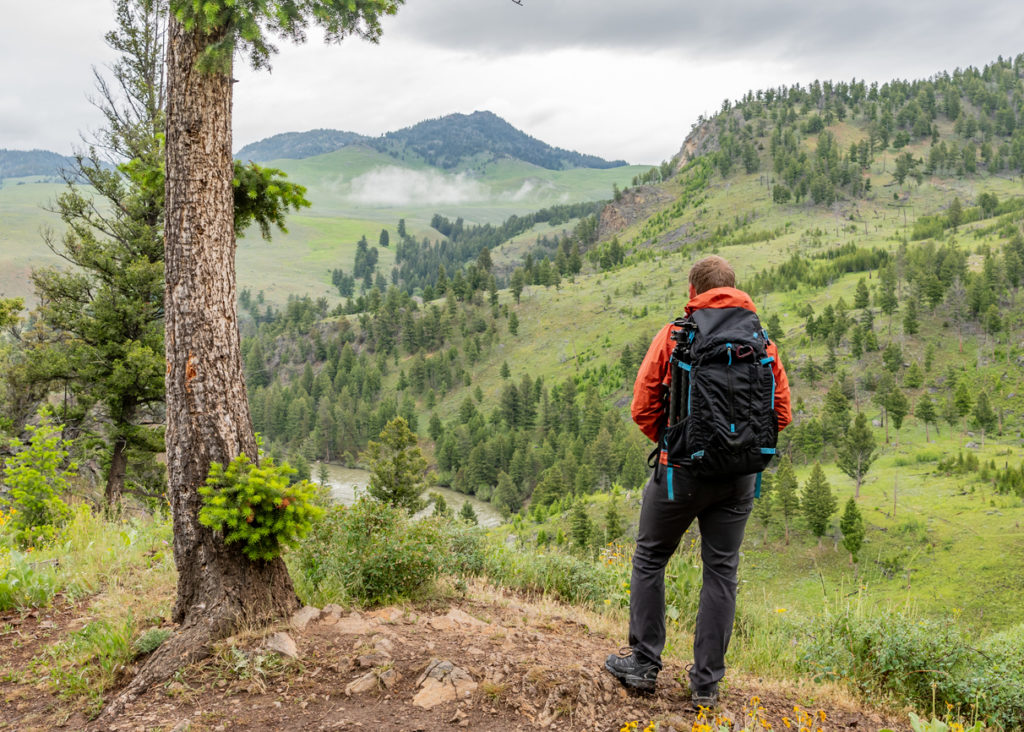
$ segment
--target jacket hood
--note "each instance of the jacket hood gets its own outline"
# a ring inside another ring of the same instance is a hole
[[[756,307],[748,294],[739,289],[728,287],[721,287],[708,290],[692,298],[685,307],[686,314],[689,315],[696,310],[710,308],[716,309],[723,308],[740,307],[756,313]]]

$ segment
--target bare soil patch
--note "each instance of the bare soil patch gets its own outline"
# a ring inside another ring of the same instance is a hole
[[[81,606],[64,604],[29,615],[0,615],[0,667],[4,668],[0,729],[34,730],[69,729],[209,731],[236,730],[391,730],[402,732],[465,729],[504,731],[541,729],[617,731],[629,721],[658,722],[660,730],[691,730],[694,722],[682,664],[667,663],[653,696],[631,696],[602,668],[605,657],[619,646],[618,640],[577,620],[577,610],[519,599],[491,597],[415,607],[392,607],[361,613],[330,607],[299,622],[233,638],[219,645],[211,658],[182,670],[173,681],[150,689],[110,725],[101,727],[52,692],[47,683],[27,672],[32,658],[82,623]],[[754,707],[778,730],[796,705],[814,715],[819,726],[828,730],[876,730],[895,721],[875,713],[739,677],[728,684],[717,714],[741,723]],[[295,659],[267,648],[268,640],[282,632],[294,641]]]

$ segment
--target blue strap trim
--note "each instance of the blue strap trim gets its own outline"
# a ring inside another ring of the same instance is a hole
[[[774,411],[775,400],[776,386],[776,381],[774,371],[773,369],[771,373],[772,375],[772,386],[771,403],[771,407]]]
[[[692,340],[693,341],[695,336],[695,332],[694,331],[690,331],[689,334],[689,340],[692,344]]]
[[[735,425],[734,423],[730,425],[730,432],[735,433]]]
[[[688,372],[690,372],[692,368],[692,364],[689,363],[679,362],[682,369]]]
[[[673,501],[674,500],[673,479],[673,468],[670,464],[667,469],[667,482],[668,500]]]
[[[705,452],[704,450],[699,450],[699,451],[692,453],[690,457],[691,460],[699,458],[704,456]]]
[[[773,455],[776,454],[776,448],[762,447],[760,450],[761,454],[769,454]]]
[[[760,498],[762,478],[762,473],[758,472],[756,476],[754,498]]]
[[[728,365],[731,366],[732,362],[732,345],[731,343],[727,343]]]
[[[768,364],[775,361],[774,357],[766,357],[759,360],[762,365]]]

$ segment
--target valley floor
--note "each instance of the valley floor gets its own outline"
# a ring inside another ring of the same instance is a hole
[[[619,646],[626,629],[608,617],[551,602],[504,594],[478,584],[463,599],[353,613],[335,606],[294,616],[290,625],[227,639],[208,660],[182,670],[173,681],[148,691],[110,726],[100,727],[83,716],[81,705],[57,698],[45,681],[45,668],[32,661],[46,648],[91,620],[89,605],[55,601],[54,607],[22,614],[8,612],[0,615],[0,677],[4,681],[0,707],[0,730],[86,729],[187,731],[254,730],[392,730],[428,732],[453,728],[502,731],[544,729],[575,730],[644,730],[653,720],[658,731],[711,729],[698,726],[726,716],[734,729],[868,730],[908,728],[893,714],[863,708],[839,688],[815,685],[787,686],[730,672],[724,685],[722,706],[706,721],[690,710],[683,662],[669,658],[654,696],[629,696],[602,668],[605,656]],[[267,643],[282,642],[293,658],[268,650]],[[122,684],[135,669],[122,672]]]

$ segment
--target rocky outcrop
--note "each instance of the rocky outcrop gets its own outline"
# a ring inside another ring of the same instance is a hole
[[[705,120],[695,125],[685,139],[679,153],[674,157],[676,173],[695,158],[719,150],[719,138],[718,133],[720,125],[725,125],[728,119],[728,115],[722,115],[709,120]],[[739,110],[734,110],[730,114],[743,116]]]
[[[603,240],[650,216],[655,210],[662,207],[672,200],[672,196],[660,187],[647,185],[629,189],[622,193],[619,200],[610,203],[600,212],[598,226],[598,239]]]

